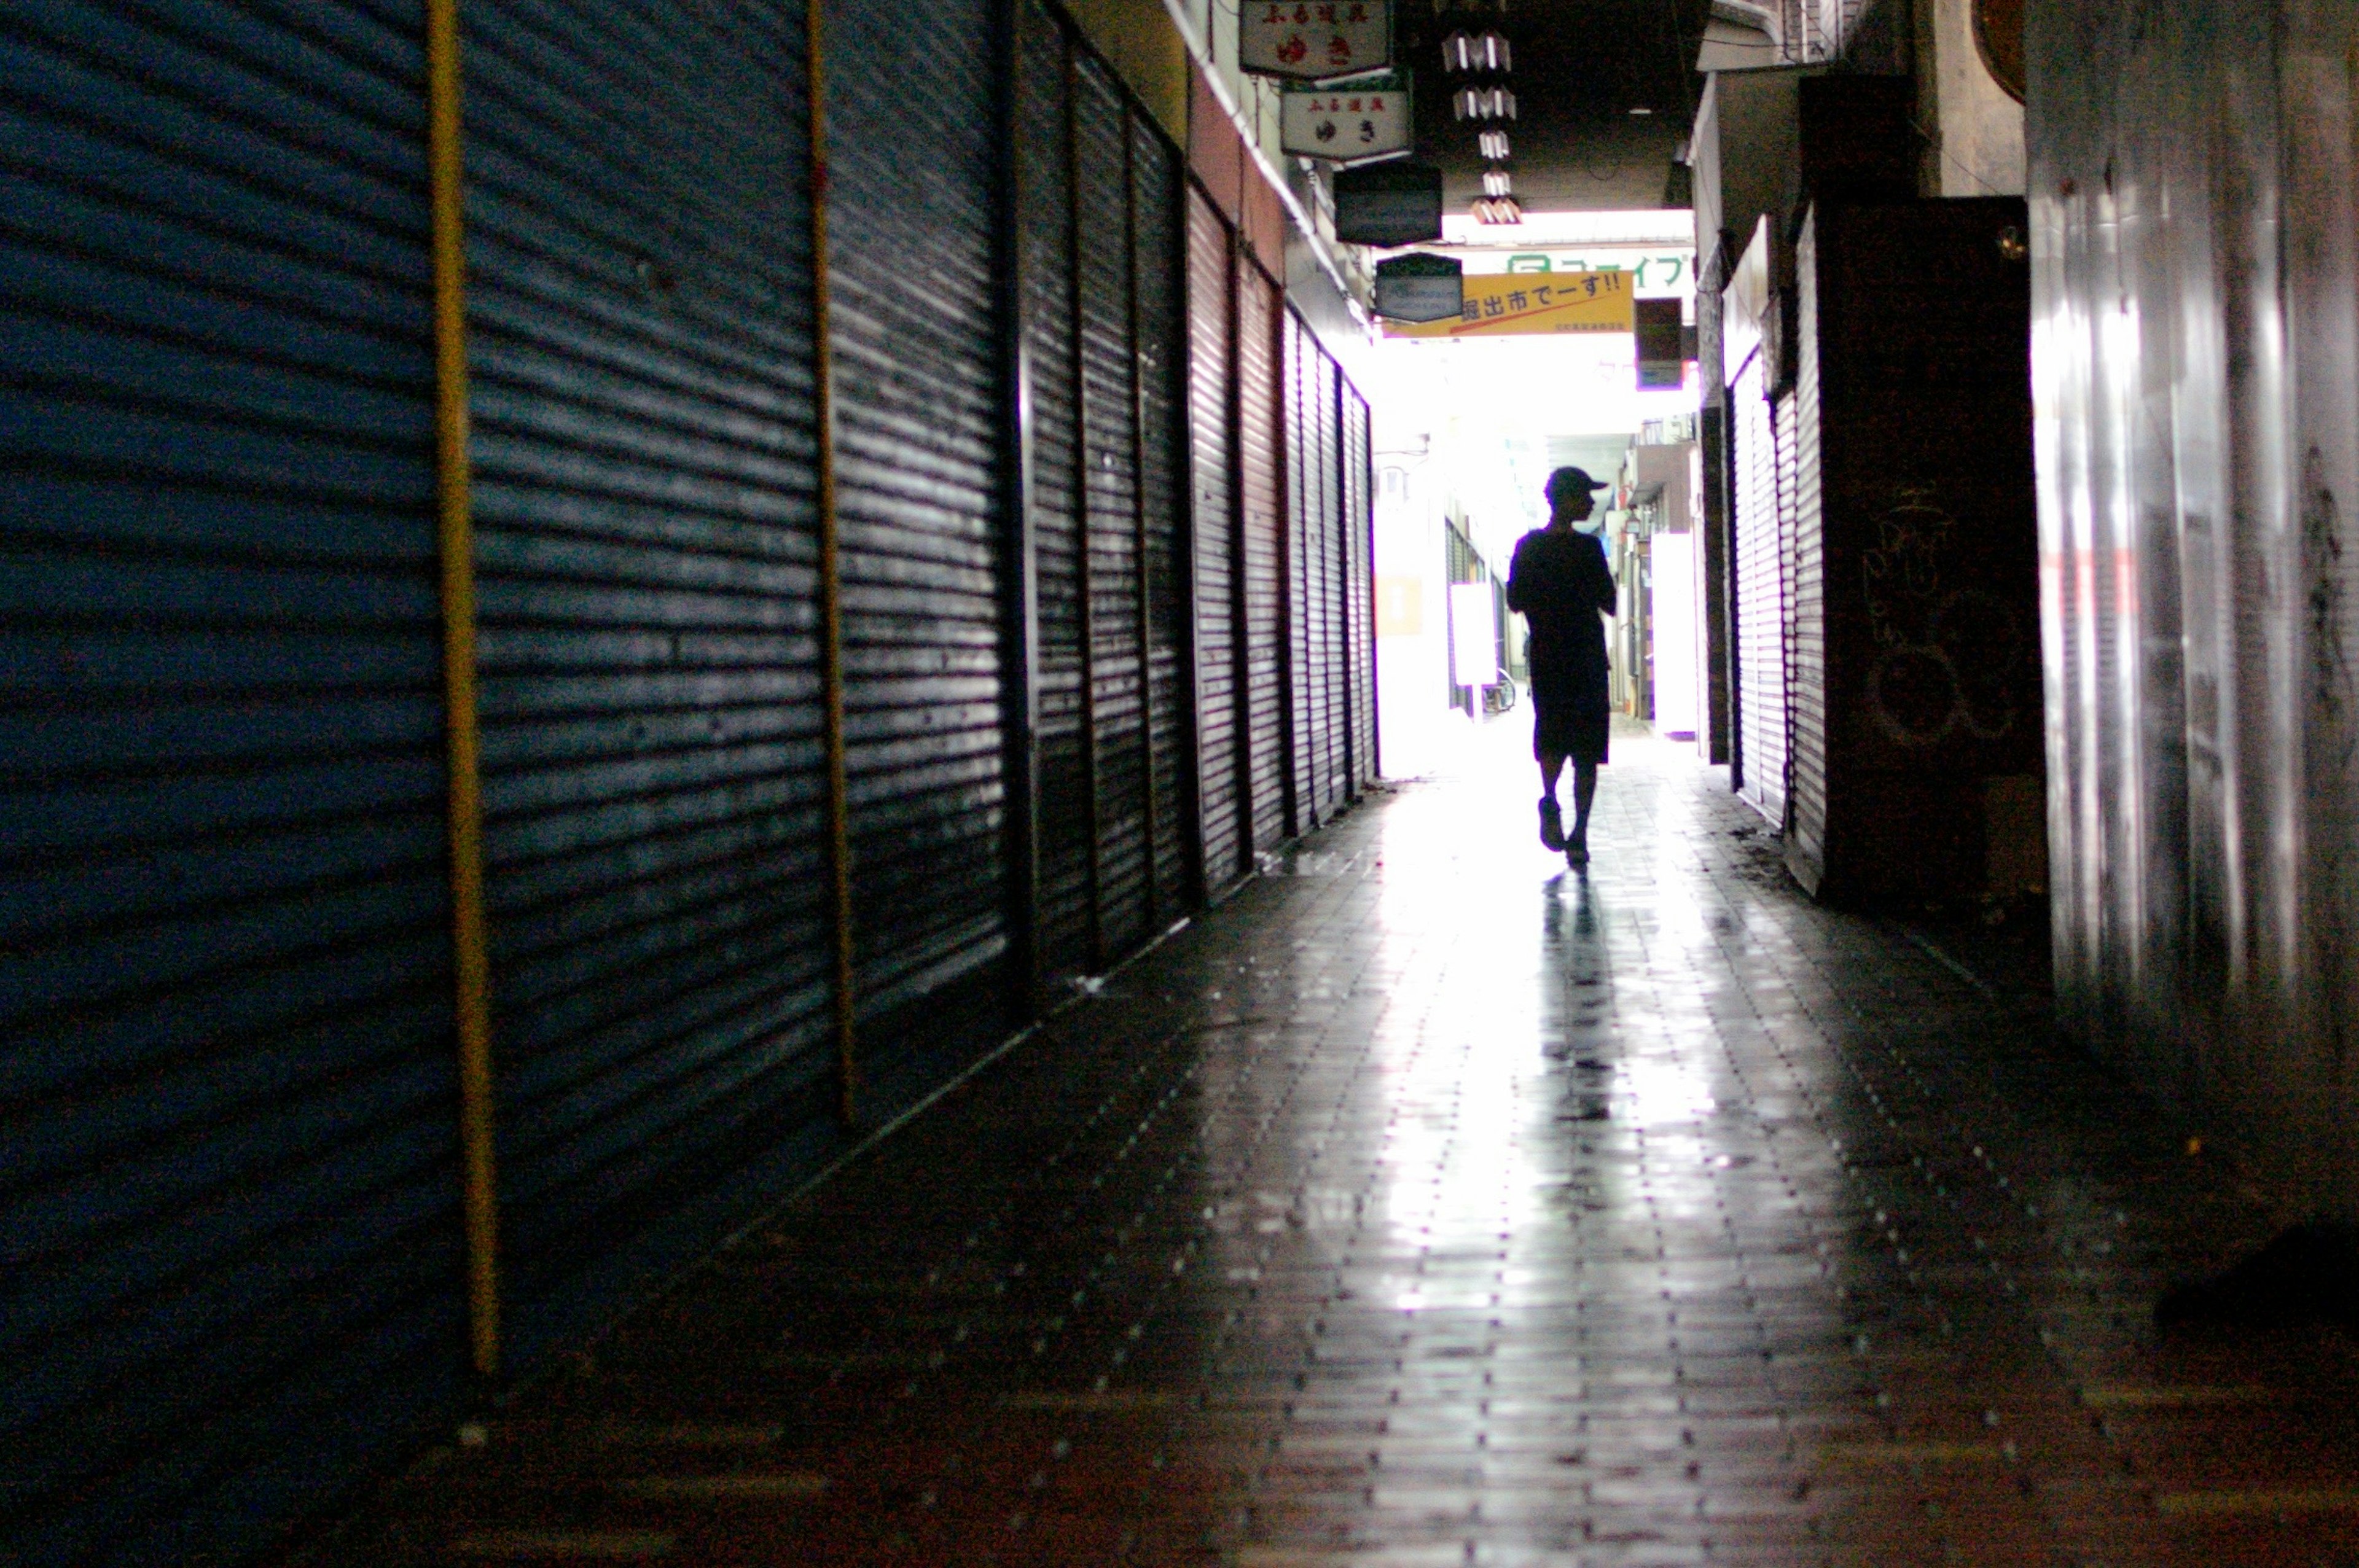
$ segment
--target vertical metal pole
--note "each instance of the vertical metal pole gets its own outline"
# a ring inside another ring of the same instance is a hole
[[[492,1379],[499,1373],[501,1345],[487,926],[485,913],[476,629],[477,609],[473,569],[463,249],[463,172],[457,0],[429,0],[427,9],[428,145],[434,364],[436,376],[435,443],[446,713],[455,1031],[458,1056],[462,1218],[471,1367],[479,1377]]]
[[[832,183],[824,103],[824,0],[807,0],[807,59],[811,243],[818,567],[817,603],[822,685],[822,732],[833,954],[832,1028],[837,1061],[839,1115],[845,1127],[856,1126],[860,1087],[856,1047],[852,874],[845,735],[845,707],[831,307],[831,269],[828,221]]]

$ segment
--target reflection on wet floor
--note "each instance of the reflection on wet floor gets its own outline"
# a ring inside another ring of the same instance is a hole
[[[2275,1217],[2216,1154],[2194,1158],[2159,1114],[2047,1037],[2041,999],[1989,981],[1892,925],[1817,910],[1788,885],[1762,827],[1681,748],[1617,737],[1586,874],[1569,873],[1535,842],[1531,789],[1500,726],[1465,775],[1391,791],[1325,832],[848,1170],[753,1233],[500,1421],[392,1488],[321,1561],[659,1560],[681,1563],[1592,1564],[2349,1563],[2359,1551],[2351,1348],[2317,1334],[2156,1338],[2149,1310],[2158,1288],[2266,1237]]]

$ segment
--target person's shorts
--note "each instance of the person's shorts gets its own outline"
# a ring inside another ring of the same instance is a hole
[[[1584,705],[1560,698],[1550,700],[1536,690],[1532,694],[1534,712],[1534,759],[1551,754],[1565,756],[1578,764],[1595,765],[1607,762],[1611,714],[1602,709],[1582,710]]]

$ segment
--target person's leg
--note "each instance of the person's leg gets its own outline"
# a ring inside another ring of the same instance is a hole
[[[1556,798],[1556,788],[1566,759],[1564,754],[1536,747],[1544,792],[1539,802],[1539,835],[1542,845],[1553,851],[1562,849],[1564,842],[1560,808]]]
[[[1544,752],[1538,758],[1543,789],[1543,797],[1551,799],[1555,797],[1560,774],[1567,759],[1563,754]]]
[[[1585,845],[1586,832],[1598,781],[1598,766],[1595,762],[1576,761],[1574,767],[1574,795],[1575,821],[1570,838],[1570,842]]]

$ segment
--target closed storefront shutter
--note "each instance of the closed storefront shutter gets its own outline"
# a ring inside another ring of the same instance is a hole
[[[1155,927],[1165,927],[1198,903],[1193,856],[1197,815],[1191,717],[1194,697],[1189,662],[1192,641],[1189,614],[1191,590],[1187,450],[1188,323],[1185,294],[1182,178],[1178,153],[1142,119],[1131,122],[1131,246],[1136,341],[1137,405],[1147,754],[1150,785],[1149,908]]]
[[[1072,232],[1075,220],[1068,105],[1068,55],[1060,28],[1041,5],[1027,0],[1019,9],[1017,144],[1022,308],[1029,412],[1027,479],[1038,606],[1034,646],[1038,713],[1036,741],[1038,881],[1037,946],[1044,977],[1086,973],[1093,957],[1093,912],[1095,836],[1087,730],[1082,491],[1077,481],[1082,460]]]
[[[1139,432],[1133,357],[1134,308],[1127,208],[1129,131],[1126,111],[1111,77],[1092,59],[1075,59],[1074,180],[1081,220],[1076,226],[1083,437],[1082,490],[1085,509],[1089,699],[1095,803],[1098,966],[1136,946],[1147,934],[1148,808],[1142,653],[1142,564],[1138,481]]]
[[[1322,352],[1319,359],[1313,408],[1317,442],[1316,487],[1316,642],[1320,651],[1316,723],[1316,799],[1321,821],[1332,816],[1343,803],[1349,789],[1345,771],[1345,728],[1347,721],[1348,649],[1345,636],[1342,454],[1339,403],[1341,377],[1336,364]]]
[[[658,26],[633,11],[488,4],[466,6],[470,289],[490,910],[500,1076],[500,1160],[512,1353],[521,1357],[608,1314],[632,1281],[710,1238],[669,1223],[798,1124],[824,1126],[832,1098],[816,637],[809,239],[799,11],[777,5]]]
[[[0,85],[11,120],[0,287],[9,373],[0,392],[0,1036],[6,1087],[0,1125],[0,1561],[215,1562],[255,1552],[279,1522],[398,1452],[456,1391],[460,1310],[440,647],[433,500],[425,117],[415,24],[333,0],[244,14],[233,37],[192,38],[185,6],[22,3],[0,25]]]
[[[1233,306],[1235,280],[1234,233],[1206,196],[1191,183],[1187,191],[1190,485],[1192,501],[1193,628],[1202,866],[1207,895],[1224,890],[1241,875],[1249,859],[1251,832],[1243,783],[1246,762],[1239,549],[1236,501]]]
[[[1784,597],[1774,424],[1764,380],[1764,355],[1758,353],[1744,367],[1731,391],[1737,477],[1735,538],[1742,752],[1742,795],[1775,825],[1783,827],[1786,803],[1787,733],[1784,651]]]
[[[1003,595],[1014,592],[1014,570],[1001,562],[1002,362],[994,271],[997,146],[992,0],[838,0],[831,5],[832,291],[856,978],[866,1097],[876,1112],[904,1102],[1006,1029],[1000,963],[1009,946],[1004,828]]]
[[[1373,522],[1374,480],[1369,408],[1349,380],[1343,382],[1345,562],[1347,577],[1347,621],[1351,758],[1350,777],[1354,793],[1376,775],[1373,602]]]
[[[1239,257],[1236,279],[1237,439],[1239,451],[1242,604],[1246,690],[1250,831],[1247,854],[1272,849],[1288,835],[1288,771],[1284,594],[1287,513],[1283,445],[1286,436],[1281,332],[1288,322],[1277,285],[1251,260]]]
[[[1788,861],[1807,890],[1816,892],[1825,868],[1829,781],[1828,685],[1829,677],[1821,433],[1821,363],[1815,243],[1812,228],[1806,223],[1797,252],[1799,291],[1795,389],[1791,396],[1786,445],[1792,454],[1792,565],[1788,643],[1792,802]]]
[[[1283,679],[1286,692],[1288,834],[1306,831],[1316,821],[1315,752],[1318,741],[1316,702],[1321,671],[1315,641],[1317,593],[1315,503],[1317,494],[1316,416],[1312,408],[1319,350],[1308,330],[1290,310],[1284,314],[1284,430],[1282,471],[1287,507],[1283,555],[1286,585],[1280,609],[1285,632]]]

